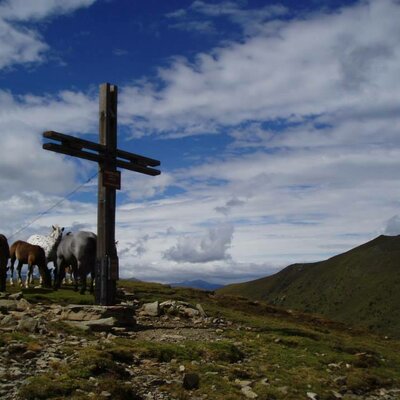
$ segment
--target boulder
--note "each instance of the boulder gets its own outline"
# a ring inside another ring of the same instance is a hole
[[[156,302],[142,304],[143,305],[140,311],[140,314],[146,316],[156,317],[160,315],[160,306],[158,301],[154,301]]]
[[[179,310],[182,315],[187,318],[195,318],[199,316],[200,314],[200,313],[197,309],[190,307],[183,307]]]
[[[22,299],[23,295],[23,293],[21,292],[16,292],[18,293],[11,294],[7,297],[10,299],[14,300],[18,300]]]
[[[70,305],[63,308],[60,317],[61,320],[81,322],[86,321],[91,321],[106,320],[110,318],[114,318],[113,326],[127,326],[132,327],[136,325],[135,314],[133,307],[120,305],[116,306],[104,306],[82,305]]]
[[[202,305],[198,303],[197,305],[196,303],[196,309],[199,311],[200,315],[202,318],[206,318],[207,316],[202,306],[200,306]]]
[[[95,320],[73,321],[67,321],[67,324],[85,331],[109,331],[114,327],[115,327],[118,322],[116,318],[112,317],[107,317],[109,318],[104,318]]]
[[[10,311],[17,311],[18,307],[17,302],[16,300],[2,298],[1,300],[0,298],[0,312],[6,313]]]
[[[258,396],[249,386],[245,386],[241,388],[241,391],[242,393],[246,398],[253,399],[257,398]]]
[[[29,332],[33,333],[39,331],[39,323],[40,321],[29,316],[23,316],[20,320],[16,328],[17,331],[22,331]]]

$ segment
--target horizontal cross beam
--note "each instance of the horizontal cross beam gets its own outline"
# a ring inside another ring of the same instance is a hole
[[[100,163],[105,163],[111,155],[107,154],[106,146],[68,135],[52,131],[43,132],[43,137],[57,141],[62,143],[43,143],[43,149],[93,161]],[[159,175],[161,171],[149,167],[160,166],[160,161],[132,153],[117,149],[116,151],[115,160],[117,167],[153,176]]]

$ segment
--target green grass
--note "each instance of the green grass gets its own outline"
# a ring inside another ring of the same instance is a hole
[[[274,275],[249,282],[227,286],[217,291],[220,294],[227,294],[268,301],[270,304],[311,313],[317,313],[334,320],[348,323],[388,335],[400,337],[400,282],[399,268],[400,250],[400,237],[380,236],[372,241],[347,252],[324,261],[310,264],[295,264],[288,267]]]
[[[45,392],[49,399],[83,399],[81,390],[94,392],[97,398],[103,389],[110,392],[115,399],[137,399],[136,389],[126,384],[130,378],[125,369],[138,364],[138,374],[165,378],[159,365],[179,377],[178,365],[185,365],[186,371],[200,374],[200,387],[193,393],[183,390],[181,384],[172,379],[170,383],[161,384],[158,389],[175,399],[189,399],[207,394],[208,398],[219,400],[227,399],[234,400],[244,398],[235,379],[251,380],[253,389],[261,399],[292,400],[305,399],[307,392],[316,392],[321,400],[332,400],[332,390],[340,391],[342,384],[361,396],[379,388],[400,388],[400,341],[392,339],[385,340],[381,337],[362,330],[358,331],[322,318],[297,312],[292,312],[266,304],[232,296],[216,296],[212,293],[139,282],[128,282],[120,281],[119,285],[136,294],[140,301],[179,299],[192,303],[201,303],[208,315],[233,322],[217,333],[214,326],[213,340],[207,334],[197,340],[183,339],[176,343],[133,338],[117,338],[104,345],[98,343],[94,334],[85,333],[92,345],[77,352],[75,348],[65,347],[66,353],[76,357],[66,365],[60,363],[53,371],[31,379],[20,392],[21,399],[42,399]],[[14,339],[29,342],[26,336],[16,337],[9,333],[0,337],[0,345]],[[49,302],[58,302],[58,298],[49,293],[40,293]],[[65,333],[63,324],[56,325],[51,328]],[[99,384],[95,387],[89,377],[95,377]],[[72,293],[70,299],[75,299],[76,294]],[[46,343],[31,343],[40,346]],[[56,372],[58,379],[53,379]]]
[[[10,286],[7,283],[6,291],[9,293],[15,293],[22,292],[24,298],[28,301],[32,303],[41,303],[48,304],[55,303],[63,305],[72,304],[94,304],[94,296],[87,291],[84,295],[80,295],[79,291],[74,291],[73,286],[62,286],[62,288],[56,291],[52,289],[44,288],[22,288],[18,285]]]

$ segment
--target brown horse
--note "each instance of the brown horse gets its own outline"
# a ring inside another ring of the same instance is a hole
[[[3,292],[6,290],[6,281],[7,267],[9,256],[10,258],[9,247],[8,242],[6,237],[2,234],[0,234],[0,291]]]
[[[10,250],[11,263],[10,270],[11,274],[10,279],[12,283],[14,264],[17,258],[18,262],[17,270],[18,274],[18,282],[22,287],[22,282],[21,271],[23,264],[28,264],[28,272],[25,283],[25,287],[28,288],[30,283],[33,283],[33,269],[36,264],[39,268],[39,272],[45,287],[51,287],[51,278],[50,271],[47,267],[45,253],[42,247],[35,245],[33,245],[23,241],[16,241],[11,245]]]

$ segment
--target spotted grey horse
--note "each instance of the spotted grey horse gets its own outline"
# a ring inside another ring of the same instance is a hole
[[[87,275],[90,274],[91,276],[90,292],[93,292],[94,275],[95,271],[97,237],[94,233],[85,231],[78,231],[80,232],[66,234],[62,239],[57,249],[57,264],[55,282],[54,288],[56,289],[60,287],[65,274],[65,267],[72,266],[73,274],[79,278],[81,285],[80,293],[85,293],[87,282],[86,284]],[[75,289],[78,289],[77,281],[75,279]]]
[[[50,234],[46,236],[42,235],[37,235],[39,234],[31,235],[26,242],[35,245],[37,245],[43,248],[45,252],[46,262],[46,266],[49,262],[53,262],[55,268],[56,268],[57,254],[57,248],[61,240],[64,231],[64,227],[61,227],[57,225],[53,225]]]

